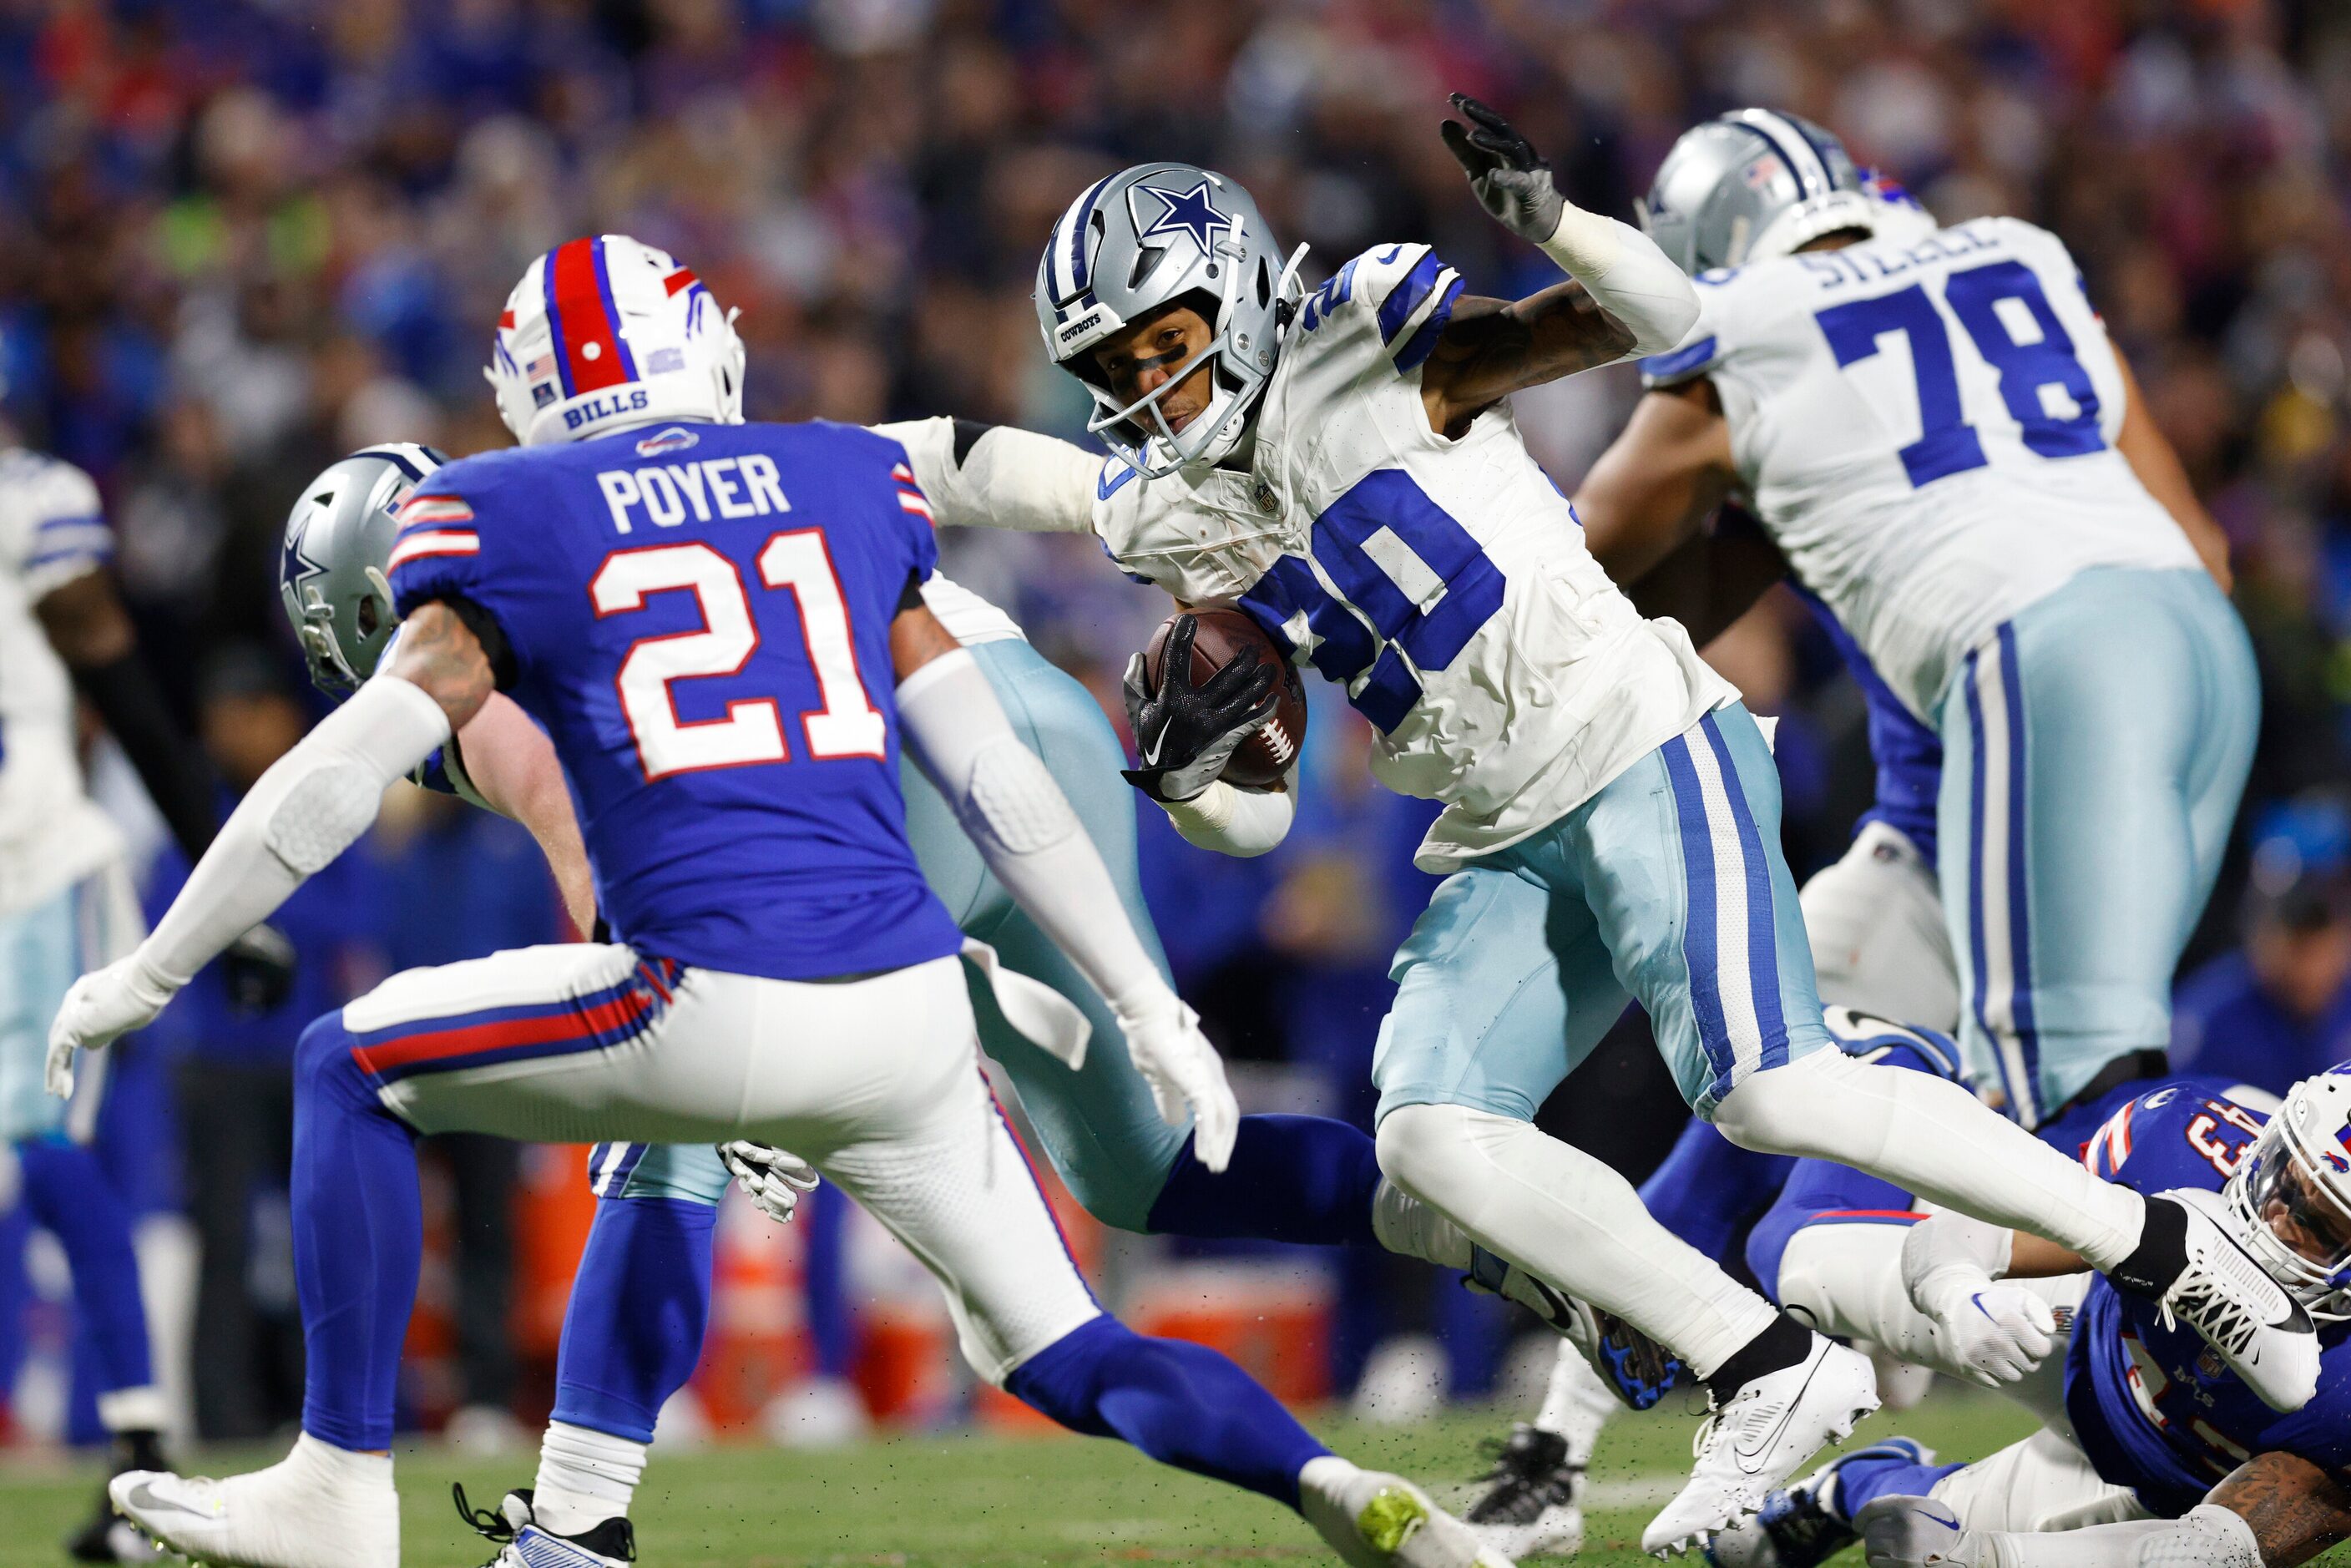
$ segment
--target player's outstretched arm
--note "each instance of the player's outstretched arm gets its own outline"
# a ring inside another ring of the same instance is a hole
[[[1656,354],[1677,346],[1698,319],[1699,304],[1691,282],[1646,235],[1627,225],[1576,207],[1559,192],[1548,162],[1499,113],[1476,100],[1457,93],[1450,101],[1470,122],[1444,121],[1445,144],[1462,165],[1481,204],[1503,226],[1541,249],[1582,287],[1559,286],[1514,303],[1473,299],[1460,300],[1423,374],[1433,422],[1441,432],[1512,391],[1635,354]]]
[[[932,519],[937,526],[984,527],[1020,531],[1083,533],[1091,531],[1096,481],[1103,464],[1101,456],[1061,439],[1009,426],[991,425],[969,420],[937,417],[873,426],[876,432],[899,442],[908,455],[914,479],[932,508]]]
[[[1193,1116],[1195,1155],[1212,1171],[1222,1171],[1230,1158],[1239,1114],[1220,1062],[1186,1007],[1164,979],[1128,919],[1107,868],[1043,763],[1017,738],[979,665],[918,601],[900,612],[892,626],[892,649],[898,676],[897,704],[906,751],[952,805],[991,872],[1108,1002],[1163,1117],[1175,1124]]]
[[[2126,359],[2116,353],[2125,389],[2125,413],[2116,444],[2142,484],[2173,517],[2223,592],[2232,590],[2227,536],[2201,503],[2174,448],[2155,422]]]
[[[75,983],[50,1030],[47,1081],[54,1092],[70,1093],[75,1050],[98,1048],[152,1020],[176,991],[235,937],[269,916],[301,883],[340,856],[374,821],[384,789],[410,773],[478,711],[492,691],[491,661],[452,606],[434,602],[411,614],[383,669],[264,773],[221,830],[154,930],[131,956]]]
[[[512,699],[494,693],[455,736],[463,769],[485,804],[526,828],[541,848],[573,925],[582,935],[593,930],[597,915],[595,893],[572,799],[560,762],[549,737]]]
[[[2311,1461],[2288,1453],[2274,1451],[2256,1456],[2240,1467],[2209,1494],[2205,1502],[2240,1515],[2253,1530],[2266,1568],[2294,1568],[2351,1537],[2351,1485]]]

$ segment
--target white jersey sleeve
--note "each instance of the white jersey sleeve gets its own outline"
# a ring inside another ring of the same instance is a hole
[[[83,470],[62,461],[21,450],[0,455],[0,569],[20,584],[28,603],[37,603],[60,585],[102,566],[113,555],[114,538],[105,520],[97,486]]]
[[[1968,651],[2023,609],[2092,566],[2198,570],[2189,539],[2114,448],[2126,398],[2119,362],[2067,248],[2052,234],[2018,220],[1989,217],[1916,238],[1874,241],[1701,276],[1699,322],[1680,348],[1643,362],[1652,386],[1708,377],[1719,395],[1742,485],[1798,577],[1848,629],[1878,674],[1916,715],[1931,722],[1948,679]]]
[[[1291,654],[1339,685],[1378,733],[1372,768],[1391,789],[1447,803],[1419,857],[1433,871],[1505,847],[1567,814],[1621,771],[1736,694],[1701,664],[1678,625],[1644,621],[1591,559],[1568,500],[1528,453],[1507,403],[1484,411],[1457,440],[1431,429],[1420,376],[1462,292],[1458,276],[1425,246],[1377,246],[1349,262],[1303,303],[1255,417],[1249,469],[1190,469],[1147,482],[1116,464],[1103,470],[1093,519],[1108,551],[1123,569],[1189,602],[1237,603]]]
[[[120,834],[85,794],[77,752],[73,685],[35,612],[39,601],[61,586],[101,567],[113,550],[95,486],[81,469],[37,454],[16,449],[0,454],[0,916],[32,907],[96,871],[121,852]]]

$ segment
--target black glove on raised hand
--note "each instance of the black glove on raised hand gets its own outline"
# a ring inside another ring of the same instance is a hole
[[[1131,657],[1123,685],[1126,705],[1142,766],[1122,771],[1125,779],[1156,801],[1178,802],[1196,798],[1218,778],[1237,747],[1274,713],[1279,670],[1248,647],[1204,683],[1195,685],[1190,678],[1197,618],[1186,614],[1169,634],[1164,652],[1159,691],[1148,691],[1143,654]]]
[[[298,953],[288,939],[272,925],[257,925],[233,941],[222,953],[219,959],[233,1008],[244,1016],[258,1016],[274,1010],[286,1001],[293,988]]]
[[[1451,104],[1472,121],[1471,127],[1448,119],[1440,129],[1445,144],[1465,169],[1476,195],[1491,216],[1520,237],[1539,246],[1550,241],[1558,229],[1565,207],[1547,162],[1500,113],[1475,99],[1458,93],[1451,95]]]

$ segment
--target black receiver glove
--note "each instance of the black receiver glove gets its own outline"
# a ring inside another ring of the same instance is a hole
[[[1190,676],[1197,617],[1180,616],[1165,646],[1159,691],[1148,690],[1143,654],[1133,655],[1123,683],[1127,708],[1142,766],[1122,771],[1125,779],[1156,801],[1176,802],[1195,799],[1217,779],[1239,744],[1270,717],[1278,703],[1273,690],[1280,672],[1249,647],[1204,683],[1195,685]]]
[[[1466,95],[1453,94],[1450,102],[1473,122],[1474,129],[1447,119],[1441,127],[1442,140],[1468,174],[1478,200],[1500,225],[1531,244],[1545,245],[1558,230],[1565,204],[1555,184],[1548,163],[1510,123],[1496,110]]]

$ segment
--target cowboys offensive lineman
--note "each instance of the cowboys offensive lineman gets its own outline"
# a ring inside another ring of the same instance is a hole
[[[1955,1088],[1846,1063],[1827,1044],[1777,832],[1777,781],[1755,726],[1674,624],[1642,621],[1581,548],[1567,504],[1524,451],[1502,399],[1518,387],[1679,342],[1694,318],[1686,282],[1639,233],[1565,204],[1532,149],[1485,108],[1457,100],[1479,125],[1446,132],[1488,207],[1582,281],[1514,303],[1464,298],[1459,278],[1423,246],[1374,246],[1302,300],[1245,191],[1191,165],[1145,164],[1097,183],[1064,214],[1040,262],[1037,293],[1048,350],[1093,392],[1098,428],[1121,450],[1089,496],[1067,497],[1062,526],[1097,530],[1119,565],[1192,602],[1232,601],[1346,691],[1384,736],[1374,768],[1392,788],[1447,801],[1421,860],[1451,874],[1396,961],[1401,990],[1378,1053],[1383,1168],[1488,1247],[1680,1350],[1717,1391],[1719,1411],[1689,1487],[1649,1529],[1651,1549],[1683,1547],[1759,1501],[1758,1488],[1876,1403],[1866,1362],[1802,1330],[1654,1225],[1621,1178],[1531,1128],[1531,1112],[1635,994],[1647,1003],[1687,1098],[1736,1136],[1761,1146],[1855,1161],[1972,1208],[2055,1231],[2181,1306],[2226,1241],[2181,1206],[2123,1195],[2020,1134]],[[1166,778],[1262,714],[1177,712],[1134,690],[1137,741],[1153,764],[1135,775],[1193,841],[1237,853],[1263,850],[1287,831],[1290,797]],[[2233,1351],[2286,1406],[2304,1400],[2315,1346],[2283,1292],[2258,1285]]]

